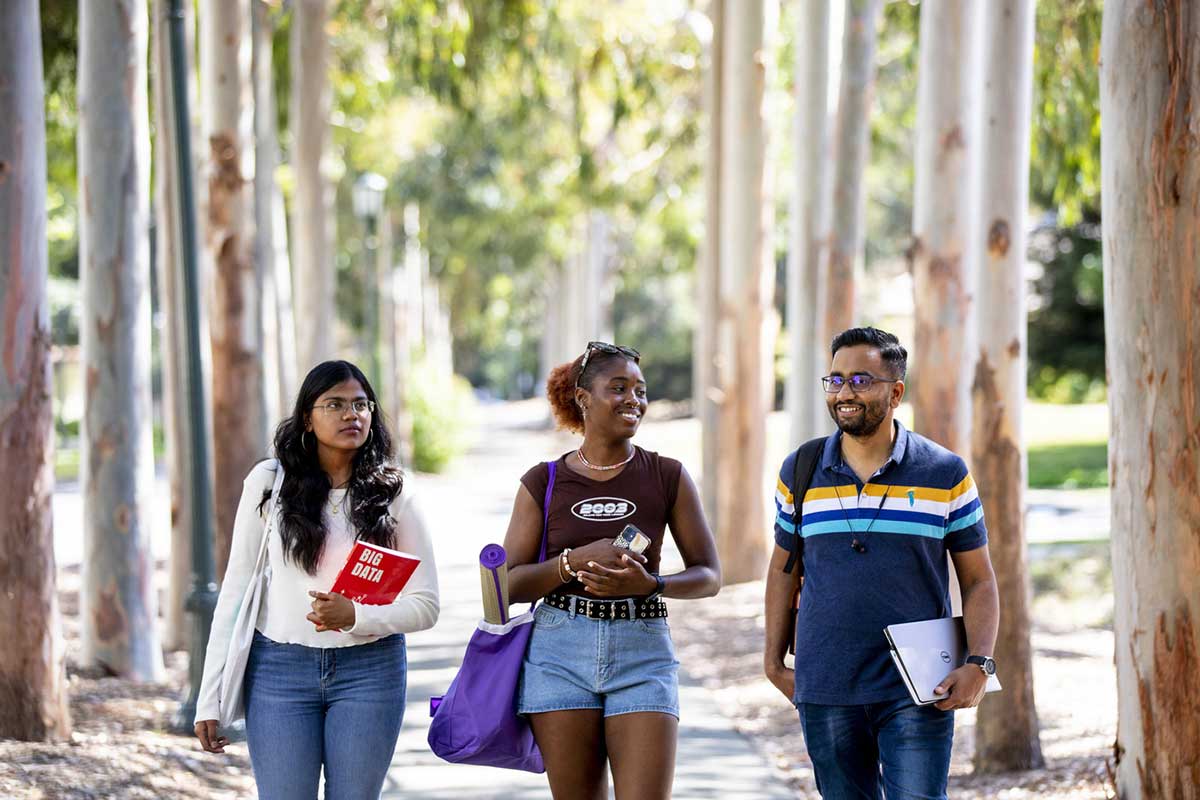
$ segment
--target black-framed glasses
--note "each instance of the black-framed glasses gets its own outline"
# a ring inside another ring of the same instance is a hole
[[[363,399],[349,401],[335,398],[313,406],[314,409],[320,409],[324,413],[330,415],[342,415],[349,407],[357,416],[365,416],[375,412],[376,405],[374,401]]]
[[[857,373],[846,377],[839,375],[823,376],[821,380],[825,393],[838,394],[844,386],[848,385],[855,394],[867,391],[876,383],[896,383],[897,379],[884,379],[865,373]]]
[[[590,341],[587,346],[576,382],[576,388],[580,387],[579,381],[583,374],[592,353],[599,352],[615,355],[619,354],[631,359],[637,364],[640,360],[640,355],[638,351],[632,348],[598,341]]]

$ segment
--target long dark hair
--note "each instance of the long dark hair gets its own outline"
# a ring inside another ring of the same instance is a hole
[[[323,520],[323,509],[332,488],[329,478],[320,466],[314,434],[304,441],[306,419],[320,395],[342,382],[353,379],[360,384],[369,400],[377,401],[374,390],[361,370],[349,361],[324,361],[309,372],[301,385],[292,414],[278,425],[274,439],[274,450],[285,472],[279,498],[280,518],[279,528],[285,559],[293,561],[310,575],[315,574],[325,541],[326,532]],[[358,450],[353,460],[347,495],[350,502],[350,519],[358,539],[389,547],[394,546],[396,522],[389,514],[389,506],[401,492],[403,480],[401,471],[392,459],[392,439],[378,403],[371,417],[368,440]],[[264,494],[262,508],[270,497],[269,488]]]

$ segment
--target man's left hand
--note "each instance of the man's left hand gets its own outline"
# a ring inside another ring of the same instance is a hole
[[[339,594],[325,592],[309,591],[309,596],[313,598],[312,607],[312,612],[306,615],[306,619],[314,624],[318,632],[333,630],[337,631],[354,626],[356,617],[353,602]]]
[[[933,692],[937,694],[949,693],[947,697],[934,705],[942,711],[976,707],[981,700],[985,692],[987,677],[977,665],[965,664],[947,675]]]

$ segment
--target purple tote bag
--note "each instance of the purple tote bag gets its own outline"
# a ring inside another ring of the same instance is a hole
[[[527,718],[516,714],[517,690],[522,666],[533,626],[532,603],[531,610],[500,626],[481,621],[468,644],[461,666],[446,694],[434,708],[428,739],[432,752],[448,762],[498,767],[542,773],[545,767]],[[556,462],[548,462],[549,478],[545,495],[543,526],[539,563],[546,558],[550,500],[556,473]]]

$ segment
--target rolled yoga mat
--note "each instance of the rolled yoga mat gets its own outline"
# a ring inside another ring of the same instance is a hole
[[[488,544],[482,550],[479,555],[481,587],[484,612],[484,618],[488,623],[500,625],[505,624],[509,621],[508,608],[508,595],[506,553],[503,547],[497,544]]]

